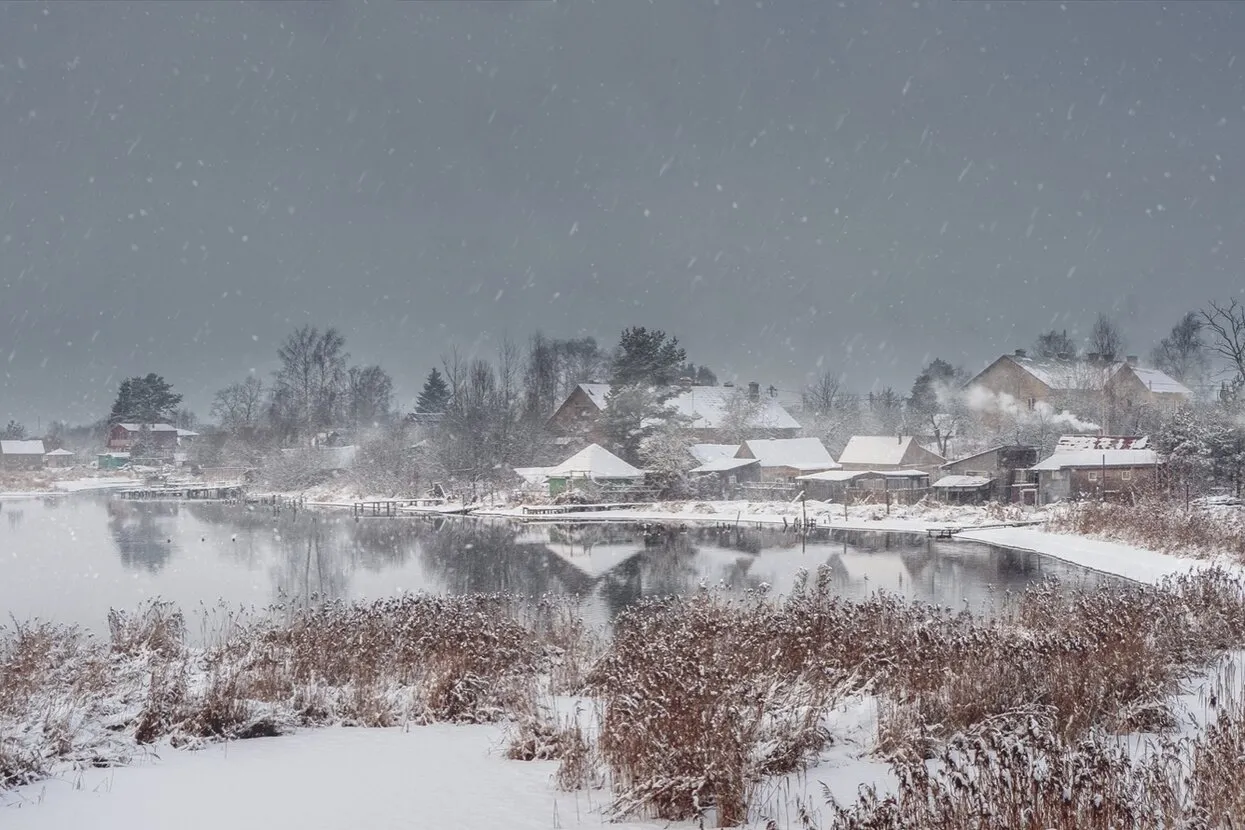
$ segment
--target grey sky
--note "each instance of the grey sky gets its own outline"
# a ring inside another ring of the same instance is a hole
[[[1052,325],[1086,329],[1098,308],[1115,312],[1142,353],[1189,307],[1241,290],[1245,83],[1245,9],[1236,3],[1068,2],[638,2],[146,2],[13,2],[0,11],[0,418],[84,420],[106,414],[121,376],[161,372],[205,415],[213,389],[274,364],[277,341],[301,322],[341,327],[357,362],[381,362],[408,401],[443,348],[488,349],[504,334],[594,335],[610,343],[625,324],[660,326],[684,339],[693,361],[792,388],[822,360],[862,391],[875,381],[905,386],[932,354],[975,368]]]

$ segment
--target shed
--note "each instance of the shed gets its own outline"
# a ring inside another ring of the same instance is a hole
[[[550,495],[556,495],[575,486],[577,482],[594,482],[635,483],[643,480],[644,475],[643,471],[633,466],[597,444],[590,445],[547,471]]]
[[[59,448],[48,452],[44,456],[44,462],[46,466],[61,468],[73,466],[75,459],[75,454],[71,451]]]
[[[899,470],[832,470],[800,476],[796,480],[804,484],[806,492],[809,497],[827,501],[854,502],[879,502],[895,500],[906,503],[915,502],[925,495],[929,487],[929,474],[921,470],[903,469]]]
[[[43,467],[45,448],[42,440],[2,440],[0,444],[0,465],[7,469],[37,469]]]
[[[1005,503],[1023,501],[1025,493],[1036,489],[1036,474],[1030,472],[1030,468],[1038,462],[1038,451],[1036,447],[1021,445],[1001,445],[948,462],[941,467],[942,477],[963,476],[989,479],[991,483],[973,494],[976,501],[997,501]],[[949,495],[948,485],[938,486],[943,479],[939,479],[934,486],[944,496]]]
[[[989,500],[996,479],[980,475],[960,475],[954,474],[944,476],[933,482],[931,486],[940,498],[950,504],[978,504]]]

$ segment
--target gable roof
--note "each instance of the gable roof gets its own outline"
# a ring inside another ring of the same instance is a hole
[[[1055,448],[1055,452],[1076,451],[1087,450],[1144,449],[1148,448],[1148,436],[1103,436],[1081,435],[1065,435],[1060,437]]]
[[[45,449],[44,444],[42,440],[0,440],[0,455],[23,456],[44,455]]]
[[[758,459],[752,458],[744,458],[728,457],[713,459],[689,471],[691,473],[704,473],[725,472],[760,463]]]
[[[840,467],[819,439],[814,437],[805,438],[775,439],[760,439],[745,441],[740,448],[740,458],[752,457],[760,461],[761,467],[787,467],[799,470],[825,470],[836,469]],[[748,455],[743,455],[746,449]]]
[[[1190,389],[1160,370],[1128,365],[1126,364],[1127,370],[1132,372],[1145,387],[1150,391],[1157,394],[1172,394],[1190,397],[1194,394]]]
[[[643,477],[643,472],[597,444],[592,444],[557,465],[547,470],[547,475],[552,478],[559,478],[579,476],[594,479],[626,479]]]
[[[733,458],[739,450],[739,445],[725,444],[702,444],[693,444],[689,449],[690,454],[699,462],[703,464],[721,458]]]
[[[903,464],[909,450],[915,443],[914,436],[852,436],[840,455],[839,464],[880,465],[898,465]],[[916,444],[919,449],[935,457],[941,456]]]
[[[747,389],[738,387],[691,386],[677,393],[665,404],[691,420],[691,427],[695,429],[717,429],[726,425],[731,415],[732,404],[738,395],[747,396]],[[802,425],[774,398],[763,394],[754,404],[757,408],[755,427],[762,429],[799,429]],[[577,386],[599,410],[605,411],[611,384],[592,384],[584,383]]]
[[[171,425],[162,423],[152,424],[142,424],[126,422],[116,424],[129,432],[139,432],[145,430],[152,432],[178,432],[177,428]]]
[[[76,454],[71,451],[66,450],[62,448],[56,449],[46,453],[47,456],[63,457],[66,456],[73,456]]]
[[[1149,449],[1082,449],[1057,451],[1030,469],[1037,471],[1053,471],[1071,468],[1117,467],[1136,467],[1155,466],[1158,462],[1157,453]]]

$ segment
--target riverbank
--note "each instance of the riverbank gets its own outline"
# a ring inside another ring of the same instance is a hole
[[[66,495],[76,493],[111,490],[140,485],[142,481],[127,474],[112,475],[104,474],[84,476],[81,471],[71,469],[59,474],[49,470],[27,473],[9,473],[0,478],[0,500],[8,501]]]

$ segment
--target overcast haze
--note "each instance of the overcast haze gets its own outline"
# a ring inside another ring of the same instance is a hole
[[[253,370],[271,372],[278,343],[296,324],[338,325],[356,362],[379,362],[393,374],[404,404],[447,345],[488,351],[503,334],[593,335],[610,344],[625,324],[665,328],[722,375],[794,388],[823,361],[863,392],[876,381],[904,387],[932,354],[974,368],[1053,325],[1085,330],[1099,308],[1117,314],[1135,350],[1143,353],[1186,310],[1242,287],[1242,157],[1245,129],[1245,9],[1234,3],[727,2],[189,2],[171,2],[13,2],[0,7],[0,418],[85,420],[106,416],[121,377],[158,371],[205,417],[213,391]]]

